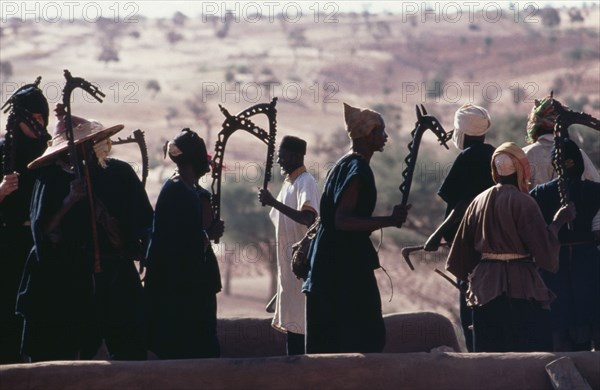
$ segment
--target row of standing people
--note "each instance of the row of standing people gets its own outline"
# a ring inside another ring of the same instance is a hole
[[[22,338],[22,352],[34,361],[57,359],[92,358],[103,338],[113,359],[144,359],[147,344],[161,358],[213,357],[220,355],[216,331],[216,293],[221,289],[218,263],[209,242],[223,235],[224,223],[213,219],[208,194],[197,182],[209,169],[204,141],[187,128],[165,146],[165,152],[178,166],[177,172],[163,185],[154,214],[138,177],[126,163],[106,157],[110,148],[109,137],[123,128],[117,125],[107,129],[97,122],[74,118],[79,155],[86,157],[97,222],[101,273],[93,272],[89,200],[85,183],[76,180],[66,159],[67,143],[63,128],[57,126],[50,148],[43,150],[49,134],[30,138],[24,123],[16,133],[23,139],[18,174],[4,175],[0,194],[4,247],[10,248],[11,273],[4,273],[2,336],[3,363],[20,361],[19,345]],[[288,352],[381,352],[386,341],[379,292],[373,271],[381,266],[369,236],[375,229],[403,225],[410,207],[396,205],[388,216],[372,216],[377,197],[374,177],[368,163],[375,152],[382,151],[387,140],[384,121],[377,112],[344,105],[346,126],[351,142],[351,152],[341,158],[328,175],[321,197],[316,183],[302,164],[307,142],[295,137],[284,137],[277,157],[286,179],[277,200],[265,189],[259,195],[260,202],[274,207],[271,213],[278,241],[278,297],[273,326],[288,333]],[[471,199],[494,182],[478,190],[472,182],[496,169],[496,186],[514,186],[519,173],[497,168],[492,146],[479,147],[491,122],[484,108],[466,105],[458,111],[455,120],[455,139],[461,152],[440,192],[450,211],[468,208]],[[319,213],[322,223],[310,248],[311,270],[303,285],[289,271],[290,243],[298,241]],[[40,90],[22,91],[21,102],[47,127],[49,108]],[[143,258],[144,241],[152,229],[152,237],[147,255],[146,306],[143,302],[143,289],[132,260]],[[543,245],[556,245],[555,229],[574,215],[571,209],[563,209],[554,223],[551,215],[545,224],[554,225],[548,238],[538,236],[535,240]],[[464,274],[454,274],[468,284],[479,257]],[[554,258],[532,258],[536,266],[551,262],[550,270],[556,270]],[[13,303],[18,289],[17,311],[25,319],[22,336]],[[470,306],[481,305],[471,287],[467,295]],[[436,248],[439,237],[428,240],[428,249]],[[453,174],[461,165],[471,171]],[[19,198],[20,206],[6,207]],[[513,148],[496,152],[506,156]],[[497,294],[510,296],[510,292],[498,290]],[[488,224],[498,230],[498,220]],[[306,298],[306,315],[304,319],[304,294]],[[470,149],[475,158],[465,156]],[[466,178],[466,186],[456,185]],[[21,215],[10,216],[17,209]]]

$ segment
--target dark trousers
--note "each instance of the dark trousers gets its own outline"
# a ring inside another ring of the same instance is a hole
[[[94,286],[88,291],[74,289],[73,294],[87,295],[68,314],[38,317],[34,315],[26,317],[23,335],[23,352],[34,362],[54,360],[93,359],[104,339],[111,360],[146,360],[146,344],[143,324],[142,287],[134,265],[123,261],[119,263],[103,263],[103,272],[93,276]]]
[[[517,352],[552,351],[552,339],[549,324],[550,315],[548,310],[543,309],[538,301],[510,298],[504,295],[496,298],[484,305],[474,308],[473,315],[475,352]]]
[[[473,317],[472,308],[467,305],[465,294],[461,292],[459,296],[460,319],[466,346],[469,352],[473,352],[473,336],[472,325]],[[459,280],[458,283],[466,292],[467,283]]]
[[[21,317],[16,315],[16,299],[26,260],[33,243],[30,227],[22,226],[18,227],[0,227],[0,342],[0,364],[11,364],[23,362],[20,351],[23,321]]]
[[[295,333],[288,331],[287,334],[287,355],[301,355],[305,353],[305,336],[302,334]]]

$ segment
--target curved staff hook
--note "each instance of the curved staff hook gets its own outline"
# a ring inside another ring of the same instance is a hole
[[[420,145],[423,133],[427,130],[431,130],[437,136],[439,144],[448,149],[447,142],[452,138],[452,132],[446,132],[439,121],[434,116],[428,115],[427,111],[422,104],[420,110],[417,104],[416,109],[417,120],[414,129],[411,133],[411,140],[408,145],[409,152],[405,159],[406,167],[402,173],[403,181],[399,188],[402,195],[402,204],[407,205]],[[409,258],[407,252],[405,256],[403,251],[403,257],[410,269],[414,271],[414,267]],[[418,247],[414,250],[423,249]]]
[[[238,130],[243,130],[248,132],[262,141],[268,146],[266,160],[263,187],[266,189],[272,175],[273,160],[275,151],[276,129],[276,110],[275,106],[278,99],[275,96],[270,103],[258,104],[244,110],[234,116],[229,113],[223,106],[219,105],[220,109],[226,118],[218,135],[215,147],[215,154],[212,161],[213,165],[212,172],[212,176],[213,180],[211,185],[212,193],[211,205],[214,211],[215,219],[220,219],[221,189],[221,181],[224,155],[226,143],[231,135]],[[265,114],[269,122],[269,130],[268,132],[254,124],[249,118],[258,114]]]
[[[71,107],[71,96],[73,89],[80,88],[87,92],[98,101],[102,104],[102,98],[106,96],[98,87],[80,77],[73,77],[69,71],[65,69],[64,74],[66,81],[63,91],[62,97],[65,113],[64,119],[65,123],[65,131],[68,141],[69,161],[75,173],[77,180],[82,178],[80,162],[77,156],[77,149],[74,140]],[[91,185],[91,181],[87,164],[82,165],[86,172],[86,183],[90,212],[94,257],[93,267],[96,274],[102,272],[100,261],[100,253],[96,221],[95,219],[96,213]]]
[[[73,77],[69,71],[65,69],[64,72],[66,83],[62,92],[62,98],[65,114],[64,118],[65,124],[65,132],[68,140],[69,160],[71,165],[75,172],[77,178],[81,180],[81,168],[77,158],[77,151],[74,142],[71,106],[71,96],[73,89],[80,88],[87,92],[99,102],[102,103],[102,98],[106,96],[98,87],[80,77]]]
[[[149,161],[146,142],[145,139],[145,132],[140,129],[136,129],[131,135],[124,139],[119,137],[116,141],[112,141],[112,145],[120,145],[130,143],[136,143],[138,146],[141,154],[142,164],[141,180],[144,187],[145,187],[147,179],[149,172]]]

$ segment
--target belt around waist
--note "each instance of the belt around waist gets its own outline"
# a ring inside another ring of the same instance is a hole
[[[533,259],[530,257],[524,257],[507,259],[499,258],[490,258],[482,257],[482,258],[479,263],[529,263],[533,263]]]

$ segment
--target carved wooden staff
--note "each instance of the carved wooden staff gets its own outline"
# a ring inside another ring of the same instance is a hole
[[[73,90],[77,88],[81,88],[101,103],[105,94],[101,92],[99,88],[80,77],[73,77],[69,71],[65,69],[64,74],[66,81],[62,97],[65,113],[64,119],[65,123],[65,130],[68,142],[69,156],[70,163],[77,179],[82,179],[80,162],[77,156],[77,149],[74,140],[73,128],[71,110],[71,95]],[[94,260],[93,265],[95,274],[101,272],[100,255],[96,221],[96,216],[90,179],[86,162],[86,172],[88,200],[90,207],[92,235],[94,254]]]
[[[233,117],[223,106],[219,105],[220,109],[226,118],[218,135],[215,147],[215,154],[213,158],[212,176],[213,180],[211,185],[212,193],[211,203],[216,220],[220,219],[221,189],[221,181],[224,156],[226,144],[230,136],[237,130],[243,130],[248,132],[256,137],[267,145],[267,153],[265,167],[265,174],[262,188],[266,189],[268,183],[271,179],[275,149],[276,133],[276,109],[275,107],[277,100],[276,96],[270,103],[266,103],[255,105],[242,111]],[[269,122],[269,130],[268,132],[254,124],[249,118],[258,114],[265,114]]]
[[[427,130],[431,130],[437,137],[440,144],[448,150],[447,142],[452,138],[452,132],[447,133],[439,122],[435,117],[428,114],[424,106],[422,104],[420,110],[418,105],[416,109],[417,120],[415,124],[415,127],[411,133],[411,140],[408,145],[409,152],[405,159],[406,167],[402,173],[403,181],[399,188],[402,195],[402,204],[407,205],[419,150],[420,144],[423,134]],[[405,256],[403,248],[403,257],[411,270],[415,270],[408,256],[408,251]]]
[[[554,154],[552,157],[552,164],[557,173],[558,179],[558,184],[561,206],[566,206],[569,201],[568,187],[566,181],[566,175],[564,155],[564,141],[569,138],[568,128],[574,124],[580,124],[591,128],[600,132],[600,121],[587,113],[581,112],[575,112],[566,108],[559,102],[553,98],[553,90],[550,95],[553,107],[558,114],[555,124],[553,133],[554,137]]]
[[[138,146],[141,154],[142,164],[141,180],[144,187],[145,187],[147,178],[149,171],[149,161],[146,142],[145,139],[145,134],[141,129],[136,129],[131,135],[124,139],[119,137],[116,141],[112,141],[112,145],[121,145],[131,143],[136,143]]]

